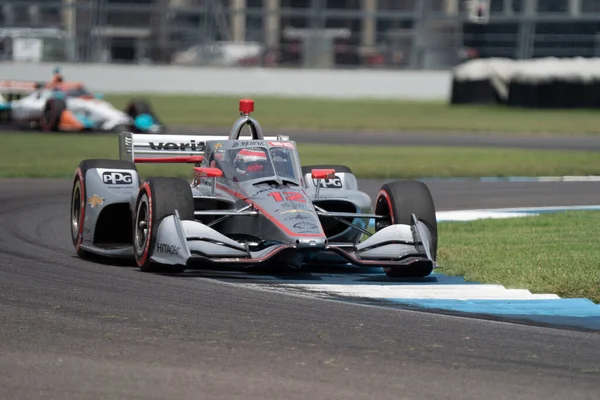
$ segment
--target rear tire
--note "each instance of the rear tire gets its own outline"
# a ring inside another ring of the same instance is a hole
[[[125,113],[135,120],[138,116],[146,114],[152,117],[155,124],[163,126],[162,124],[152,110],[151,106],[147,101],[138,99],[134,99],[129,103],[125,109]],[[131,130],[135,133],[144,133],[146,132],[139,129],[133,124]],[[162,127],[161,131],[164,131],[164,127]]]
[[[172,272],[179,273],[185,271],[185,266],[160,265],[151,261],[151,254],[156,245],[156,238],[160,223],[164,218],[174,214],[174,210],[177,209],[181,220],[194,220],[194,201],[189,183],[185,179],[165,177],[157,177],[146,180],[140,187],[136,203],[133,219],[133,235],[134,257],[139,268],[145,272]]]
[[[41,116],[40,119],[40,125],[43,131],[48,132],[59,132],[59,126],[62,114],[67,108],[65,100],[61,99],[51,99],[47,101]]]
[[[392,224],[412,224],[412,214],[416,215],[418,219],[428,227],[432,235],[431,257],[436,261],[438,240],[437,229],[437,222],[434,202],[428,187],[424,183],[416,181],[393,181],[383,185],[377,197],[375,204],[375,214],[387,217],[376,223],[376,231]],[[394,268],[383,268],[389,277],[423,277],[431,274],[432,270],[430,266],[418,265]]]
[[[74,175],[71,197],[70,217],[71,227],[71,234],[73,245],[78,256],[82,258],[89,258],[92,254],[86,250],[82,249],[81,246],[83,239],[84,223],[85,219],[86,197],[88,192],[85,179],[87,172],[91,169],[101,168],[104,169],[127,169],[137,171],[136,166],[132,162],[121,160],[90,159],[81,161]]]

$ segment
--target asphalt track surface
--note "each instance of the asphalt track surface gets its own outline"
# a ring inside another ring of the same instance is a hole
[[[0,399],[357,399],[597,399],[600,388],[600,334],[554,329],[347,303],[261,291],[207,277],[198,272],[179,277],[143,273],[127,265],[99,263],[76,258],[70,243],[68,220],[70,182],[45,180],[0,181],[0,321]],[[467,208],[476,205],[547,205],[548,197],[566,195],[561,201],[570,205],[574,197],[587,204],[598,203],[597,191],[592,184],[574,183],[506,184],[504,188],[480,182],[430,183],[439,209]],[[509,204],[496,198],[507,191],[518,196]],[[365,187],[371,195],[378,183]]]

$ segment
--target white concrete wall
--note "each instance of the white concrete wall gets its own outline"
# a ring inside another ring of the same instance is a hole
[[[251,68],[245,69],[229,69],[169,66],[153,66],[94,64],[61,64],[61,70],[66,80],[82,80],[90,90],[105,93],[173,93],[247,96],[260,95],[347,98],[385,98],[427,100],[448,100],[451,87],[451,71],[374,71],[274,69]],[[0,80],[10,79],[21,80],[45,80],[50,79],[55,64],[2,62],[0,66]]]

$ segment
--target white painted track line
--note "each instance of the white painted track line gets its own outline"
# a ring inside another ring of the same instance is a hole
[[[474,285],[470,284],[464,285],[405,285],[391,286],[371,285],[367,286],[359,285],[310,284],[280,284],[269,286],[275,290],[298,290],[323,294],[365,298],[384,299],[425,299],[480,300],[486,299],[503,300],[546,299],[559,299],[556,294],[534,294],[524,289],[507,289],[500,285]],[[255,285],[265,288],[264,284]]]

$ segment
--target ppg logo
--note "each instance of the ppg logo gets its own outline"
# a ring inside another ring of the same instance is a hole
[[[315,186],[319,185],[319,180],[320,182],[320,186],[323,188],[342,188],[343,186],[342,182],[340,178],[336,176],[335,178],[331,179],[320,179],[322,180],[313,179],[313,182]]]
[[[106,184],[123,185],[132,184],[133,180],[132,174],[127,172],[104,172],[102,175],[103,182]]]

